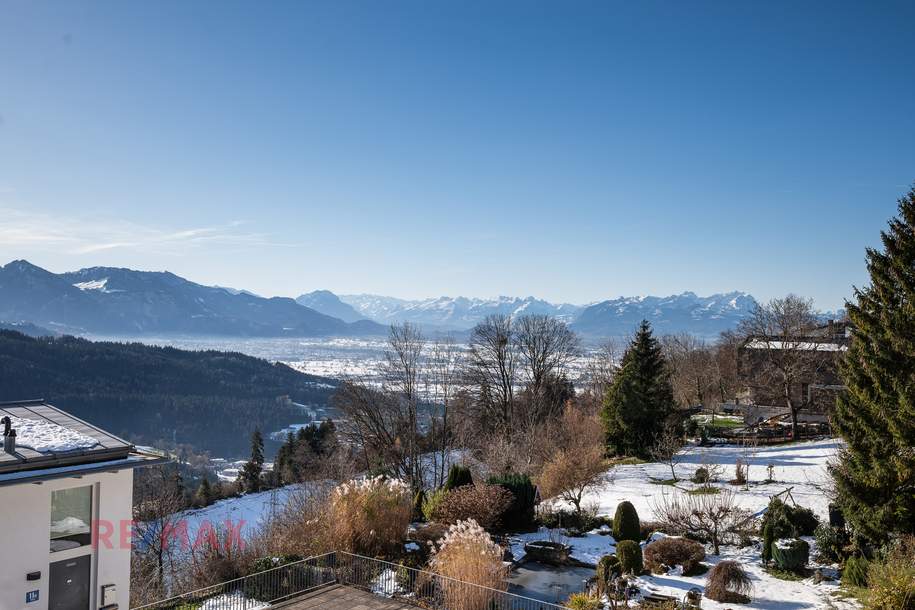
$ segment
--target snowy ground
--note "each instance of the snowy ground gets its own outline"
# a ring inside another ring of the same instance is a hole
[[[757,514],[767,506],[771,496],[791,488],[791,494],[798,504],[812,509],[821,517],[828,516],[830,481],[826,465],[835,457],[841,442],[833,439],[758,448],[752,451],[737,446],[691,447],[680,454],[676,468],[677,477],[683,479],[676,486],[653,484],[652,480],[671,479],[669,465],[656,463],[618,466],[609,473],[607,482],[584,496],[583,506],[597,507],[598,514],[613,515],[617,504],[625,500],[631,501],[644,521],[651,519],[654,505],[663,494],[671,494],[696,487],[689,479],[699,467],[720,467],[722,481],[733,479],[737,459],[749,464],[749,489],[729,485],[723,482],[718,485],[736,491],[739,504]],[[765,483],[768,465],[772,465],[774,483]]]
[[[838,441],[830,439],[788,445],[760,448],[752,455],[738,447],[689,448],[682,453],[676,470],[678,477],[688,478],[700,466],[718,466],[723,469],[722,480],[733,479],[735,460],[740,459],[750,463],[749,490],[722,482],[717,485],[735,490],[739,504],[755,513],[760,513],[767,505],[771,496],[790,487],[797,504],[811,508],[823,518],[827,518],[829,479],[826,467],[840,446]],[[850,602],[837,600],[838,583],[832,580],[815,586],[812,579],[788,581],[778,579],[762,571],[759,544],[748,548],[723,547],[721,557],[707,556],[706,563],[712,565],[724,559],[738,560],[749,573],[754,585],[753,600],[749,605],[723,604],[703,599],[703,609],[748,608],[763,610],[820,610],[828,608],[843,610],[857,607]],[[654,520],[653,505],[662,494],[683,493],[672,486],[652,483],[652,479],[669,479],[671,474],[667,464],[649,463],[616,467],[606,483],[586,496],[585,504],[597,507],[598,514],[613,515],[617,504],[624,500],[632,501],[643,521]],[[608,531],[595,530],[582,537],[562,537],[560,532],[542,529],[538,532],[514,536],[512,550],[516,560],[524,556],[523,543],[532,540],[554,539],[572,546],[572,558],[594,564],[604,555],[615,551],[615,541]],[[670,574],[639,577],[637,584],[643,592],[653,592],[681,599],[691,587],[704,588],[705,576],[686,577],[674,570]],[[775,482],[762,484],[771,463]],[[822,566],[824,573],[835,575],[835,566]],[[682,490],[696,487],[687,481],[677,484]],[[812,547],[811,558],[817,554]]]

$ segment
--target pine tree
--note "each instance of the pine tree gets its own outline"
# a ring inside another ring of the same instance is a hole
[[[623,455],[628,455],[646,458],[664,427],[666,418],[673,412],[675,405],[667,364],[657,339],[653,336],[650,324],[643,319],[638,331],[625,352],[620,367],[605,397],[601,415],[607,437],[608,452]]]
[[[248,462],[246,462],[242,470],[239,474],[239,478],[247,492],[258,492],[261,488],[261,476],[263,471],[264,457],[263,451],[264,447],[263,437],[259,429],[255,429],[251,438],[251,456]]]
[[[205,507],[212,503],[214,496],[213,491],[208,478],[204,477],[196,492],[195,499],[196,506]]]
[[[848,523],[856,534],[873,543],[883,542],[894,533],[915,533],[915,376],[915,191],[915,187],[899,201],[899,215],[890,221],[888,230],[881,233],[883,250],[868,249],[866,257],[871,286],[855,291],[855,303],[847,303],[848,316],[854,327],[851,344],[840,364],[839,369],[848,391],[837,401],[834,425],[847,444],[840,461],[832,470],[840,505]]]

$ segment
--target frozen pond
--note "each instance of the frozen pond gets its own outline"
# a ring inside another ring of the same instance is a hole
[[[572,593],[581,592],[585,587],[585,581],[594,576],[595,572],[592,568],[566,566],[558,567],[529,561],[520,565],[513,570],[509,578],[509,592],[541,601],[562,604]]]

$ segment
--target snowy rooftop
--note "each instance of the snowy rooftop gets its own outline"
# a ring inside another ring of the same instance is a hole
[[[6,416],[10,417],[12,429],[17,432],[15,454],[0,451],[0,474],[27,470],[52,468],[126,458],[133,448],[129,443],[50,405],[43,401],[19,401],[0,404],[0,418]]]

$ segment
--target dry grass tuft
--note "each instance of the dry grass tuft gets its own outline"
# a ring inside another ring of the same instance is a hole
[[[444,579],[442,583],[444,607],[454,610],[487,610],[499,591],[507,589],[506,579],[509,569],[502,563],[502,549],[494,543],[488,533],[473,520],[466,520],[452,525],[446,535],[434,550],[430,565],[432,571],[453,580]],[[465,583],[471,583],[480,587],[471,586]]]
[[[709,573],[706,584],[705,595],[710,599],[723,603],[747,603],[751,600],[749,596],[752,591],[752,584],[747,573],[739,563],[735,561],[726,560],[718,563]]]

